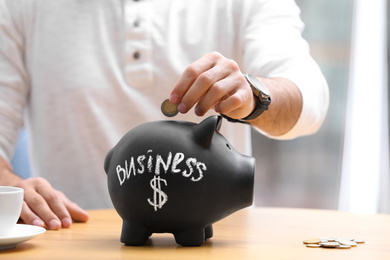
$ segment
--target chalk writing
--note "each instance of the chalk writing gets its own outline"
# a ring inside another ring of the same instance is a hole
[[[146,155],[140,155],[136,157],[131,157],[127,160],[124,161],[124,168],[121,164],[116,166],[116,171],[120,185],[123,185],[123,183],[131,178],[131,176],[135,176],[146,172],[156,174],[154,175],[159,175],[163,173],[181,174],[183,177],[190,178],[190,180],[195,182],[200,181],[203,177],[204,172],[207,171],[207,167],[205,163],[199,161],[195,158],[191,157],[186,159],[184,153],[178,152],[173,156],[172,152],[169,152],[165,159],[159,154],[153,155],[152,150],[148,150]]]
[[[157,209],[161,209],[163,205],[167,202],[168,198],[167,194],[162,191],[161,188],[161,183],[164,183],[166,187],[167,186],[167,182],[165,179],[161,179],[160,176],[155,175],[153,179],[150,181],[150,185],[154,191],[153,201],[148,198],[148,200],[147,200],[151,206],[153,206],[155,211],[157,211]]]
[[[148,198],[147,201],[153,207],[155,211],[162,208],[164,204],[168,201],[168,196],[162,189],[162,184],[168,186],[167,180],[162,178],[161,175],[169,173],[173,174],[177,174],[189,179],[194,182],[198,182],[204,177],[204,173],[207,171],[207,167],[205,163],[199,161],[193,157],[186,158],[185,154],[180,152],[175,153],[174,156],[171,151],[164,157],[159,154],[153,154],[153,150],[148,150],[145,154],[134,157],[133,156],[124,161],[124,166],[117,164],[116,171],[119,182],[121,186],[133,176],[141,175],[145,173],[150,173],[154,175],[150,182],[150,186],[153,190],[153,198]]]

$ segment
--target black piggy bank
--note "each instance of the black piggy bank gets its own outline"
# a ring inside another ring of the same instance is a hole
[[[158,121],[143,124],[129,131],[107,155],[104,164],[108,179],[108,188],[114,207],[123,220],[121,241],[127,245],[143,245],[153,233],[172,233],[177,243],[184,246],[200,246],[213,235],[212,224],[238,210],[251,205],[253,200],[253,190],[255,166],[255,159],[238,153],[219,132],[222,120],[221,116],[212,116],[207,118],[199,124],[181,121]]]

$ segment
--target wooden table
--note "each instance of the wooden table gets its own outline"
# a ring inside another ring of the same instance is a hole
[[[176,244],[172,234],[153,234],[147,245],[140,247],[126,247],[119,240],[121,229],[121,220],[114,210],[103,210],[89,211],[90,219],[88,223],[74,223],[71,228],[57,231],[49,231],[26,242],[18,244],[15,249],[0,251],[0,259],[70,259],[74,260],[85,259],[179,259],[183,260],[198,259],[218,259],[227,260],[262,259],[266,260],[299,259],[325,259],[330,260],[341,259],[390,260],[390,215],[355,215],[350,213],[326,210],[291,209],[279,208],[249,208],[235,213],[214,225],[214,237],[200,247],[183,247]],[[363,239],[367,242],[350,249],[307,248],[301,241],[315,237],[358,238]]]

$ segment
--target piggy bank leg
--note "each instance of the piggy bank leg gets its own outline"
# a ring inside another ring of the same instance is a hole
[[[205,231],[205,238],[206,240],[212,237],[213,235],[213,227],[211,223],[210,225],[206,226]]]
[[[130,221],[124,221],[126,220],[123,221],[121,237],[120,241],[126,245],[127,246],[137,246],[144,245],[149,237],[151,236],[152,232],[148,229],[144,227],[134,223]]]
[[[174,233],[174,235],[176,243],[185,246],[198,246],[202,245],[205,241],[205,229],[203,228],[199,228],[201,229],[188,230]]]

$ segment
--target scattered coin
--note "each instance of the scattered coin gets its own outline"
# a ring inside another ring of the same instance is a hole
[[[163,101],[161,105],[161,110],[164,115],[168,117],[173,117],[177,115],[178,113],[177,104],[174,104],[169,101],[169,99],[167,99]]]
[[[349,249],[352,247],[356,247],[358,244],[365,243],[365,241],[360,239],[348,238],[339,239],[337,238],[327,238],[324,237],[320,238],[313,238],[305,240],[302,242],[307,246],[305,247],[316,248],[328,248],[345,249]]]
[[[340,245],[335,248],[340,249],[349,249],[352,247],[348,245]]]
[[[340,240],[347,241],[353,241],[356,239],[352,238],[341,238],[343,239],[338,238],[337,241],[342,241]]]
[[[312,238],[314,239],[308,239],[303,241],[304,244],[317,244],[321,243],[321,240],[316,238]]]
[[[338,242],[342,245],[348,245],[352,247],[358,246],[357,245],[357,243],[353,241],[347,240],[338,240]]]
[[[306,247],[315,248],[321,247],[321,245],[319,244],[306,244]]]
[[[328,242],[324,243],[320,243],[320,246],[323,247],[331,248],[335,248],[340,245],[338,242]]]

